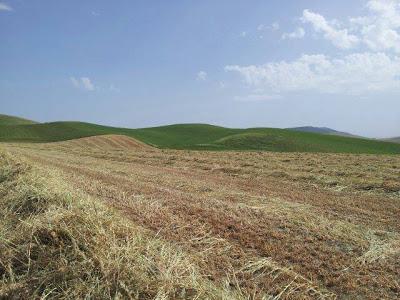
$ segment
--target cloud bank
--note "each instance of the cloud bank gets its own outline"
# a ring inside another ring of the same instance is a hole
[[[349,49],[355,47],[359,43],[359,39],[357,36],[350,34],[347,29],[342,29],[334,22],[328,22],[322,15],[318,14],[307,9],[303,11],[302,21],[305,23],[311,23],[315,31],[323,33],[324,38],[328,40],[337,47],[343,49]]]
[[[376,92],[400,92],[400,0],[371,0],[366,2],[364,16],[350,17],[343,21],[333,19],[329,20],[325,16],[305,8],[300,19],[304,26],[308,24],[317,35],[328,41],[335,47],[341,49],[335,57],[322,54],[304,54],[292,61],[283,60],[270,62],[260,65],[231,65],[225,66],[225,71],[239,74],[247,86],[257,91],[261,90],[270,94],[281,94],[289,92],[310,92],[359,95]],[[281,39],[300,39],[305,37],[305,31],[303,27],[298,27],[294,32],[282,34]]]
[[[400,57],[394,56],[390,56],[384,53],[367,53],[362,53],[350,54],[341,58],[333,58],[323,55],[303,55],[296,60],[289,62],[284,61],[267,63],[263,65],[256,65],[242,66],[234,65],[226,66],[225,70],[229,72],[235,72],[239,74],[248,86],[255,89],[260,89],[277,93],[299,91],[313,91],[325,93],[361,94],[378,91],[395,90],[400,90]]]
[[[309,23],[317,33],[322,33],[323,37],[337,47],[343,49],[353,49],[362,45],[372,51],[385,51],[389,50],[400,54],[400,35],[398,31],[400,27],[400,0],[371,0],[366,3],[367,14],[363,16],[352,17],[342,22],[335,20],[327,21],[325,17],[305,8],[301,19],[303,23]],[[347,24],[347,29],[343,24]]]

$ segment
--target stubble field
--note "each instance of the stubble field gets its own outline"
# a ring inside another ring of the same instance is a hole
[[[162,272],[169,280],[137,281],[148,287],[134,287],[125,282],[125,287],[109,293],[111,298],[122,292],[122,298],[157,299],[211,299],[395,299],[400,297],[400,156],[390,155],[315,154],[299,153],[245,152],[213,152],[160,150],[120,136],[105,136],[47,144],[3,144],[4,151],[30,165],[45,178],[62,182],[67,189],[85,196],[111,210],[121,219],[135,227],[145,239],[156,240],[162,244],[146,261],[160,261],[165,249],[173,253],[180,253],[181,260],[169,260],[170,269],[163,269],[153,262],[155,279]],[[0,268],[3,278],[3,295],[12,295],[14,286],[19,281],[9,279],[7,256],[0,257],[3,261]],[[50,282],[56,296],[67,298],[60,286],[67,292],[68,278],[58,283]],[[186,279],[184,269],[193,269],[197,279]],[[37,295],[50,290],[42,282],[36,290]],[[132,276],[153,277],[147,270]],[[132,261],[130,268],[138,268]],[[89,295],[84,292],[75,296]]]

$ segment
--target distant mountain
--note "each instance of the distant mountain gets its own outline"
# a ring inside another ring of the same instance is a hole
[[[345,132],[338,131],[330,128],[324,127],[317,127],[309,126],[305,126],[303,127],[286,128],[289,130],[292,130],[304,132],[317,133],[322,134],[333,135],[349,137],[361,137]]]

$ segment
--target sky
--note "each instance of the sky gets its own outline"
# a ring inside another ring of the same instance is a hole
[[[369,137],[400,137],[400,0],[338,0],[334,1],[270,0],[212,0],[192,1],[78,0],[0,0],[0,113],[20,116],[43,122],[63,120],[77,120],[108,125],[134,128],[179,123],[207,123],[237,128],[266,127],[324,126]]]

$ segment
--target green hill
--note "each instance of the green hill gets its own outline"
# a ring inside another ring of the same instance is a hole
[[[22,118],[18,117],[1,114],[0,115],[0,126],[9,125],[18,125],[33,124],[37,123],[37,122]]]
[[[298,131],[308,132],[324,134],[335,135],[351,137],[355,137],[362,138],[364,137],[354,135],[350,133],[339,131],[326,127],[318,127],[308,126],[305,126],[301,127],[285,128],[288,129]]]
[[[223,148],[229,148],[241,150],[260,150],[286,152],[316,152],[349,153],[393,153],[391,154],[399,153],[400,148],[395,144],[356,138],[296,131],[270,128],[265,128],[257,130],[228,136],[215,142],[225,147]]]
[[[265,128],[234,129],[204,124],[181,124],[139,129],[132,129],[112,127],[80,122],[54,122],[48,123],[0,126],[0,141],[5,142],[52,142],[105,134],[120,134],[132,137],[151,145],[161,148],[203,150],[248,150],[290,152],[325,152],[348,153],[395,154],[400,154],[400,144],[381,141],[297,131],[283,129]]]
[[[384,141],[386,141],[394,143],[400,143],[400,137],[396,137],[394,138],[384,139]]]

